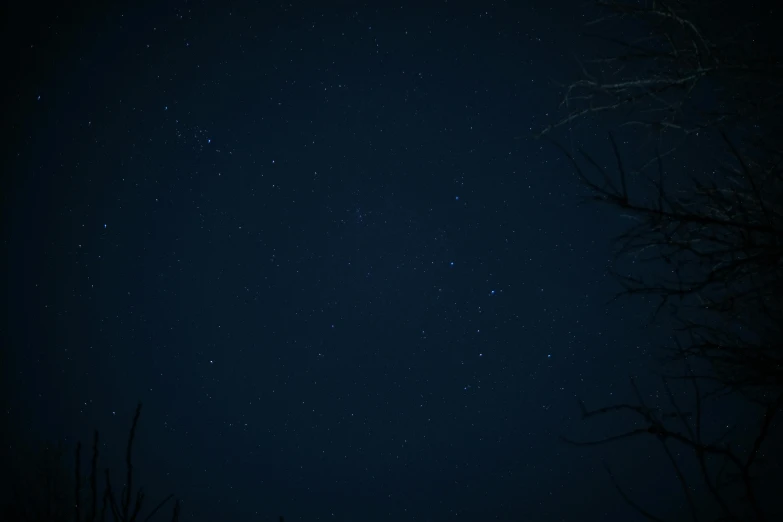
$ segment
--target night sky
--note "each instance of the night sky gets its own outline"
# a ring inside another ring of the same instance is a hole
[[[317,8],[310,4],[187,2],[47,11],[38,5],[6,6],[4,132],[2,192],[5,305],[2,356],[4,453],[45,441],[90,442],[93,428],[101,431],[101,464],[112,467],[121,485],[125,444],[137,402],[144,402],[135,444],[136,484],[144,486],[151,504],[171,492],[182,500],[183,520],[369,521],[524,520],[637,520],[607,478],[603,458],[640,500],[677,513],[679,486],[651,440],[645,439],[602,448],[574,448],[560,439],[599,437],[628,426],[628,418],[583,423],[577,400],[596,407],[631,399],[630,376],[639,376],[644,393],[654,398],[653,351],[667,332],[646,327],[651,304],[631,300],[609,301],[620,286],[606,273],[612,258],[612,239],[626,224],[612,208],[583,203],[587,194],[564,155],[550,143],[528,137],[560,116],[561,84],[579,78],[578,58],[590,58],[602,50],[580,33],[591,13],[583,1],[533,1],[518,7],[443,2],[435,6]],[[600,124],[587,120],[559,138],[590,149],[603,161],[614,161]]]

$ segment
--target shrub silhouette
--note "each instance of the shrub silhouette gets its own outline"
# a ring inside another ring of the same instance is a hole
[[[149,521],[173,498],[173,494],[168,495],[143,517],[145,494],[142,487],[134,493],[132,456],[133,444],[142,406],[138,403],[130,430],[125,454],[126,466],[125,482],[118,499],[112,486],[109,468],[104,468],[102,480],[99,476],[99,432],[94,432],[89,472],[85,476],[82,472],[81,442],[76,445],[73,476],[69,477],[63,461],[65,454],[62,444],[55,448],[47,447],[24,469],[20,470],[19,476],[12,483],[11,497],[1,511],[2,519],[11,522],[91,522],[112,520],[116,522]],[[180,501],[175,499],[171,515],[172,522],[179,521]],[[99,496],[99,482],[103,487],[103,491]]]

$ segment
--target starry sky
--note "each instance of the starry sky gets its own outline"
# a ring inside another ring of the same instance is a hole
[[[615,210],[590,204],[567,159],[552,144],[528,138],[558,116],[563,84],[580,75],[576,60],[600,53],[601,45],[583,39],[581,26],[592,14],[583,1],[531,1],[484,6],[456,3],[334,7],[297,2],[157,2],[44,11],[33,5],[7,6],[4,68],[15,80],[8,95],[2,188],[5,307],[2,365],[4,452],[30,441],[89,441],[94,427],[101,431],[102,462],[120,473],[128,430],[138,401],[144,404],[135,445],[136,478],[152,501],[172,492],[182,500],[183,520],[276,520],[280,514],[290,521],[636,520],[608,481],[603,458],[645,502],[660,502],[678,488],[648,441],[631,441],[607,448],[574,448],[559,438],[602,436],[628,424],[612,419],[585,425],[577,401],[598,406],[629,399],[632,374],[650,397],[659,392],[649,374],[653,349],[666,333],[645,327],[651,305],[633,300],[609,302],[619,286],[608,274],[614,237],[625,225]],[[586,121],[561,136],[611,162],[611,150],[597,122]]]

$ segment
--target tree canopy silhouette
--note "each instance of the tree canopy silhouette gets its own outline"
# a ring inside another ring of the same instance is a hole
[[[595,199],[615,206],[634,222],[618,239],[616,274],[626,293],[658,297],[659,309],[668,308],[678,322],[676,351],[679,357],[697,358],[709,363],[714,377],[729,389],[773,400],[783,391],[783,155],[780,125],[783,120],[783,56],[756,35],[754,40],[742,38],[753,28],[752,19],[732,33],[715,34],[698,23],[715,18],[714,9],[723,3],[598,0],[606,13],[588,27],[618,19],[646,36],[630,42],[603,36],[620,47],[618,54],[589,61],[599,66],[600,76],[582,63],[583,78],[565,87],[563,104],[568,114],[539,132],[537,137],[548,137],[555,128],[569,126],[588,115],[623,110],[622,127],[643,127],[659,138],[637,167],[629,166],[612,133],[609,139],[616,162],[614,169],[606,168],[587,150],[568,150],[557,143]],[[677,151],[689,154],[697,160],[690,173],[670,175],[667,159]],[[650,262],[663,262],[666,269],[650,270]],[[715,149],[721,156],[717,158],[704,157]],[[659,150],[662,143],[672,143],[671,149]],[[712,20],[708,27],[723,27]],[[688,140],[699,133],[701,140]]]
[[[770,22],[769,3],[757,8],[736,2],[596,0],[599,15],[586,26],[615,49],[606,56],[580,61],[581,78],[563,87],[563,116],[534,135],[552,141],[566,156],[593,199],[617,208],[632,223],[618,238],[613,273],[622,286],[621,294],[658,300],[655,317],[665,310],[671,314],[675,330],[665,359],[685,371],[663,376],[669,407],[649,406],[632,381],[636,402],[590,410],[581,404],[584,419],[627,411],[638,418],[633,429],[593,441],[566,440],[575,445],[597,445],[637,436],[656,437],[674,468],[693,520],[703,520],[705,510],[694,498],[692,480],[672,453],[686,448],[695,459],[699,477],[722,520],[770,520],[776,518],[758,492],[761,458],[778,426],[783,400],[783,115],[783,52]],[[608,135],[614,166],[604,166],[595,152],[564,146],[552,136],[560,129],[572,129],[585,119],[604,115],[621,121]],[[741,397],[757,415],[755,424],[746,427],[742,445],[731,439],[735,425],[709,440],[703,427],[707,406],[728,395]],[[673,379],[690,385],[693,396],[687,412],[670,386]],[[663,520],[628,496],[607,468],[622,498],[649,520]],[[618,145],[618,132],[642,142],[632,156]]]

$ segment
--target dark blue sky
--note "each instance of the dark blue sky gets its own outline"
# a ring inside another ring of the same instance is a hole
[[[582,2],[531,2],[520,7],[459,5],[327,8],[298,3],[284,6],[185,2],[54,12],[18,7],[7,18],[8,71],[13,73],[4,157],[3,227],[7,313],[3,334],[4,425],[11,426],[9,449],[22,440],[89,440],[93,427],[102,431],[102,463],[120,472],[127,433],[137,401],[145,403],[136,440],[137,479],[152,501],[172,491],[183,500],[184,520],[269,520],[283,513],[289,521],[635,520],[608,480],[600,459],[605,458],[639,498],[659,506],[678,487],[646,439],[602,449],[577,449],[561,443],[559,436],[604,436],[629,419],[582,424],[577,399],[597,407],[629,398],[628,376],[641,374],[644,393],[655,397],[657,380],[646,380],[652,352],[664,335],[643,327],[650,307],[634,301],[606,304],[618,287],[606,273],[611,259],[611,237],[625,225],[614,210],[588,204],[571,167],[553,145],[526,137],[557,117],[562,83],[580,75],[574,56],[591,57],[600,50],[578,33],[588,14]],[[611,149],[598,125],[587,121],[560,138],[574,140],[609,163]]]

